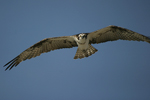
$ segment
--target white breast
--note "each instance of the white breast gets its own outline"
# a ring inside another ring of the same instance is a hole
[[[84,39],[79,39],[79,41],[76,37],[75,40],[76,41],[78,45],[78,49],[79,48],[83,50],[88,48],[89,40],[88,36],[87,39],[83,38]]]

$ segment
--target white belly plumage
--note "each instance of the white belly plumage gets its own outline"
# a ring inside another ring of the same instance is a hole
[[[87,38],[88,39],[83,38],[85,39],[76,40],[77,44],[78,44],[78,48],[82,50],[86,50],[88,48],[89,44],[89,39]]]

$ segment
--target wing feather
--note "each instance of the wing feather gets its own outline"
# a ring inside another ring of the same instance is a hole
[[[89,33],[90,41],[89,43],[93,43],[93,44],[97,43],[101,43],[109,41],[113,41],[121,39],[122,40],[127,40],[131,41],[129,40],[138,41],[145,41],[149,43],[150,43],[150,38],[140,34],[124,28],[116,26],[109,26],[107,27],[106,27],[102,29]]]
[[[48,52],[52,50],[60,49],[65,48],[69,48],[76,47],[77,45],[75,41],[73,36],[62,36],[64,37],[60,37],[48,38],[44,39],[33,45],[24,51],[19,55],[10,61],[6,64],[5,63],[4,67],[6,66],[8,67],[4,70],[10,69],[9,70],[13,68],[13,67],[18,65],[21,62],[27,59],[30,59],[40,55],[43,53]]]

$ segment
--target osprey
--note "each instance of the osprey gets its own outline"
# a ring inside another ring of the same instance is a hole
[[[71,36],[67,36],[48,38],[44,39],[38,42],[30,47],[24,51],[19,55],[10,61],[6,64],[5,63],[4,67],[7,66],[6,71],[9,67],[9,70],[16,66],[21,62],[27,59],[30,59],[40,55],[40,54],[51,51],[52,50],[60,49],[65,48],[70,48],[79,46],[78,47],[78,48],[74,58],[75,59],[87,57],[93,54],[98,51],[98,50],[94,48],[91,44],[107,42],[108,41],[113,41],[121,39],[122,40],[126,40],[141,41],[145,41],[149,43],[150,43],[150,38],[132,31],[121,27],[115,26],[109,26],[102,29],[89,33],[83,33]]]

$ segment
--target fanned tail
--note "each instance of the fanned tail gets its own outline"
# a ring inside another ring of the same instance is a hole
[[[90,56],[96,52],[99,51],[93,47],[93,46],[89,44],[89,46],[86,50],[82,50],[78,48],[75,56],[74,59],[76,59],[81,58],[79,59]]]

